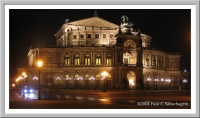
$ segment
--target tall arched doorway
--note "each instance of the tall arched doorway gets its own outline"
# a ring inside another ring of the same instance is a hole
[[[136,85],[136,76],[135,72],[131,71],[130,70],[127,74],[128,84],[129,82],[128,87],[129,85],[129,89],[134,89]]]

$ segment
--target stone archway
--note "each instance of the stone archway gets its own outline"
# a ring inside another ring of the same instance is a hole
[[[129,89],[134,89],[136,85],[136,76],[135,72],[131,71],[130,70],[127,74],[127,78],[129,83],[128,87],[129,85]]]

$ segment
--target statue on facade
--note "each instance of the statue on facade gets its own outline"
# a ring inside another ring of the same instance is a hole
[[[69,23],[69,19],[67,19],[66,18],[65,23]]]
[[[128,16],[123,15],[121,18],[122,19],[121,22],[121,27],[125,27],[130,28],[134,25],[131,21],[130,23],[129,20]]]
[[[121,18],[121,19],[120,23],[121,21],[120,28],[120,34],[131,34],[132,30],[133,30],[132,27],[134,25],[131,21],[130,23],[129,20],[128,16],[123,15]]]

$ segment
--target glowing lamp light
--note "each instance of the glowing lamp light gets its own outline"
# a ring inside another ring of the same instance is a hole
[[[156,81],[160,81],[157,79],[153,80]]]
[[[187,81],[188,80],[184,79],[183,82],[186,83]]]
[[[167,79],[164,81],[168,82],[171,82],[171,79]]]
[[[147,81],[151,81],[151,78],[148,78]]]
[[[22,74],[25,78],[27,76],[25,72],[22,73]]]
[[[37,80],[39,79],[35,76],[34,75],[33,80]]]
[[[59,80],[62,78],[58,77],[55,79]]]
[[[109,74],[105,71],[100,74],[105,77],[106,76]]]
[[[43,63],[42,61],[38,61],[37,63],[38,67],[42,67]]]

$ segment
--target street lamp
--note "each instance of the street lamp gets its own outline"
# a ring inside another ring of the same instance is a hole
[[[25,79],[27,76],[25,72],[23,72],[22,75],[23,75],[22,80],[23,78],[23,87],[25,87]],[[23,97],[25,97],[25,94],[23,90]]]
[[[20,81],[22,77],[20,76],[16,79],[17,85],[19,80],[19,86],[18,84],[19,92],[21,95],[21,86],[22,88],[21,83]]]
[[[103,92],[106,92],[106,82],[105,84],[106,80],[106,76],[109,74],[105,71],[101,73],[101,74],[104,78],[103,82],[104,80],[103,88]]]
[[[78,79],[78,89],[82,89],[82,79],[84,78],[81,77],[76,78]]]
[[[184,88],[187,89],[186,87],[187,79],[185,79],[183,80],[184,86]]]
[[[94,80],[95,78],[94,77],[90,77],[89,79],[90,81],[90,83],[91,91],[94,87]]]
[[[58,90],[60,82],[59,82],[61,78],[59,77],[56,78],[57,82],[57,86],[56,89]]]
[[[25,87],[25,79],[27,76],[25,72],[22,73],[23,77],[24,85]]]
[[[37,81],[38,79],[35,75],[33,78],[33,81]],[[37,82],[34,82],[34,86],[36,87],[37,86]]]
[[[168,82],[169,88],[170,90],[170,87],[171,79],[167,79],[164,81]]]
[[[156,82],[156,90],[157,88],[157,83],[159,80],[157,78],[153,80]]]
[[[67,83],[65,87],[67,89],[70,87],[69,82],[71,79],[72,78],[68,77],[64,80],[67,80]]]
[[[163,84],[164,80],[165,79],[161,78],[162,90],[163,88]]]
[[[38,100],[41,100],[41,96],[40,85],[40,70],[39,68],[39,85],[38,96]],[[37,63],[38,67],[41,68],[43,64],[43,62],[42,61],[38,61]]]
[[[148,90],[149,88],[149,83],[151,80],[151,78],[149,77],[147,78],[148,84]]]

